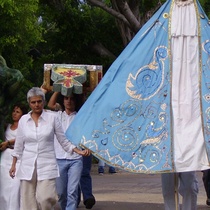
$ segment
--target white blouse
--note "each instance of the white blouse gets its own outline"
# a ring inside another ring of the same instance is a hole
[[[19,179],[24,180],[31,180],[33,172],[35,167],[35,162],[37,165],[37,179],[42,180],[55,178],[59,176],[59,172],[56,160],[54,148],[54,134],[66,152],[72,153],[72,149],[76,147],[69,141],[66,138],[59,119],[53,114],[44,110],[39,118],[37,128],[34,121],[31,117],[31,113],[22,116],[19,122],[13,156],[21,159],[20,166],[16,174]]]
[[[12,155],[13,149],[7,148],[7,149],[2,152],[1,151],[0,171],[0,205],[1,205],[0,209],[5,210],[19,210],[20,208],[20,180],[16,177],[15,176],[13,180],[10,176],[9,173],[12,163]],[[15,139],[16,137],[17,129],[13,130],[11,130],[11,124],[9,124],[5,132],[5,139],[8,140]],[[19,166],[19,161],[17,161],[16,167],[18,170]]]

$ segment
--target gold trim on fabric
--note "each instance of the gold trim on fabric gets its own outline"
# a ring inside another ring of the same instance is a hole
[[[169,18],[169,14],[168,13],[164,13],[163,16],[163,18]]]
[[[138,174],[142,173],[147,174],[156,174],[169,173],[172,171],[170,170],[166,170],[156,171],[152,171],[148,169],[149,170],[141,170],[143,171],[132,169],[126,168],[120,165],[111,163],[112,162],[106,161],[108,160],[101,157],[101,156],[97,154],[97,152],[92,151],[92,150],[84,145],[85,144],[80,143],[79,146],[80,147],[84,149],[87,149],[91,151],[92,155],[93,155],[97,158],[102,160],[103,161],[107,164],[109,165],[117,168],[124,171]]]
[[[203,18],[201,14],[199,14],[198,6],[196,0],[194,0],[194,2],[196,13],[197,20],[198,26],[198,36],[199,52],[199,84],[200,106],[200,111],[201,119],[202,129],[204,141],[206,152],[208,154],[206,143],[205,137],[204,124],[204,118],[202,109],[203,105],[202,100],[202,86],[201,88],[202,80],[202,49],[201,32],[201,23],[200,18]],[[210,160],[208,155],[207,154],[208,161],[210,164]]]
[[[172,71],[172,63],[171,46],[171,26],[172,10],[175,2],[174,1],[176,0],[173,0],[171,4],[169,15],[168,32],[168,55],[169,59],[170,73],[170,104],[170,115],[171,121],[170,119],[171,135],[171,151],[172,161],[171,159],[172,165],[172,171],[175,172],[175,168],[174,153],[174,149],[173,151],[174,145],[174,138],[173,119],[174,121],[173,117],[172,102]]]

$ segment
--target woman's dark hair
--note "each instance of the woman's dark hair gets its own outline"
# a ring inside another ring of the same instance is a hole
[[[75,111],[76,111],[78,112],[80,108],[81,108],[84,102],[83,97],[84,99],[83,94],[73,94],[73,95],[75,99]],[[60,94],[59,95],[57,100],[57,104],[58,102],[61,106],[63,111],[64,109],[65,111],[64,103],[63,105],[64,97],[64,96]]]
[[[13,111],[15,107],[16,107],[20,108],[23,114],[23,115],[28,113],[28,106],[27,106],[24,104],[20,103],[16,103],[16,105],[15,103],[12,109]]]
[[[19,102],[15,103],[15,104],[10,106],[10,115],[8,115],[6,116],[6,120],[4,120],[8,123],[5,123],[4,128],[5,131],[9,122],[11,123],[13,122],[12,117],[12,113],[15,107],[21,108],[19,109],[21,110],[23,115],[28,113],[28,106],[25,104],[23,104]]]

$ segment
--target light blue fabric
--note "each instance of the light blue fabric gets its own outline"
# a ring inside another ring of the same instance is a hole
[[[198,8],[200,16],[201,34],[201,63],[202,67],[201,72],[201,79],[200,77],[201,83],[201,101],[202,111],[203,117],[202,115],[203,123],[203,128],[206,145],[207,153],[209,161],[210,159],[210,140],[209,142],[210,136],[210,21],[207,16],[198,1]]]
[[[77,209],[78,197],[78,192],[79,182],[81,180],[77,178],[81,176],[83,165],[82,159],[78,159],[72,159],[74,160],[66,159],[57,159],[57,162],[59,167],[60,177],[56,178],[56,188],[58,195],[59,200],[58,201],[62,210],[75,210]]]
[[[112,165],[131,172],[142,173],[153,173],[174,171],[173,152],[172,146],[173,140],[172,132],[171,91],[171,84],[170,53],[169,19],[172,0],[168,0],[156,13],[141,29],[112,65],[99,84],[78,113],[75,119],[66,132],[67,137],[74,143],[90,149],[96,157],[105,161],[108,165]],[[201,26],[202,59],[202,89],[201,96],[202,100],[204,133],[209,153],[210,145],[209,141],[210,133],[210,96],[209,92],[210,86],[210,28],[207,17],[204,13],[199,3],[195,1],[198,6],[199,13],[202,13],[202,18],[198,17],[202,25]]]

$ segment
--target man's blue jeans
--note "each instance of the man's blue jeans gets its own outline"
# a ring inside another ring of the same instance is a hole
[[[59,199],[58,201],[62,210],[76,210],[77,206],[78,194],[78,186],[80,181],[81,173],[82,173],[83,163],[82,158],[78,159],[74,159],[72,160],[66,159],[57,159],[57,162],[59,167],[60,177],[56,178],[56,187]]]

